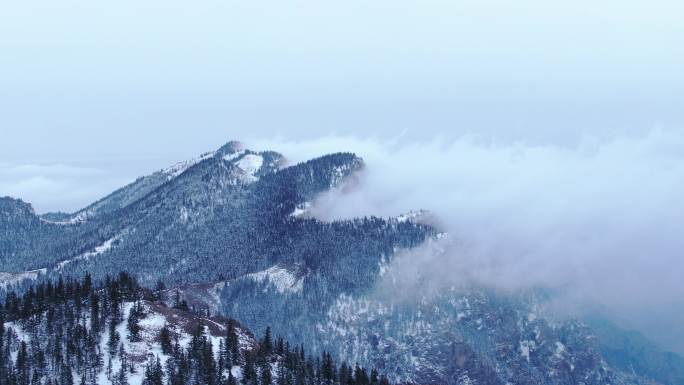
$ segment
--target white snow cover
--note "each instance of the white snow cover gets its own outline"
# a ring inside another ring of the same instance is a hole
[[[87,219],[92,213],[91,211],[83,211],[66,221],[61,223],[63,223],[72,224],[85,222]]]
[[[163,353],[157,338],[162,327],[166,324],[175,333],[179,334],[179,344],[185,349],[192,338],[176,324],[178,319],[173,313],[169,319],[164,315],[152,310],[147,304],[143,304],[145,315],[139,322],[141,329],[141,342],[130,342],[126,321],[134,304],[128,301],[124,304],[123,321],[115,328],[119,334],[127,355],[142,357],[151,355],[158,356],[163,366],[169,357]],[[130,385],[140,385],[143,379],[145,362],[136,365],[136,373],[128,373],[128,381]],[[241,348],[245,349],[253,344],[249,336],[241,329],[237,327],[238,340]],[[104,331],[100,345],[101,350],[104,355],[103,360],[106,364],[109,358],[107,343],[109,336],[108,331]],[[215,358],[217,358],[220,337],[211,334],[207,327],[206,334],[211,341],[214,351]],[[112,382],[107,379],[105,369],[99,374],[98,384],[109,384]],[[120,366],[119,357],[112,359],[113,374],[117,372]],[[242,377],[238,366],[231,370],[238,380]],[[202,318],[204,322],[214,323],[218,328],[224,330],[225,326],[208,319]]]
[[[208,152],[201,155],[197,158],[177,163],[160,171],[164,174],[167,174],[167,178],[170,180],[176,177],[184,172],[189,168],[198,163],[215,155],[215,152]]]
[[[71,225],[85,222],[93,213],[92,209],[91,210],[83,211],[78,213],[72,217],[64,221],[53,221],[42,218],[40,218],[41,221],[47,223],[58,225]]]
[[[71,259],[60,262],[57,266],[57,270],[61,270],[65,266],[75,261],[82,260],[87,260],[92,257],[100,255],[106,252],[111,249],[114,243],[118,241],[122,238],[121,234],[118,235],[107,240],[101,245],[97,246],[92,250],[84,253]]]
[[[266,280],[272,284],[279,293],[300,293],[303,289],[303,278],[297,278],[293,273],[286,269],[277,265],[262,271],[245,275],[245,278],[249,278],[259,282]]]
[[[245,150],[241,150],[230,154],[227,154],[223,156],[223,159],[227,161],[232,161],[235,159],[236,159],[245,153]]]
[[[143,301],[144,316],[139,322],[141,329],[140,335],[141,340],[137,342],[131,342],[126,322],[134,305],[132,302],[125,302],[123,306],[123,320],[116,326],[116,330],[120,337],[120,342],[123,346],[130,363],[134,364],[134,373],[127,372],[127,380],[130,385],[142,385],[146,360],[141,358],[158,356],[163,366],[169,357],[163,353],[158,338],[161,329],[166,323],[173,333],[179,335],[179,344],[186,349],[192,337],[180,326],[184,321],[172,313],[169,319],[165,315],[155,311],[147,303]],[[109,331],[106,327],[99,340],[99,345],[104,365],[103,370],[98,374],[97,383],[101,385],[108,385],[114,382],[107,378],[106,369],[110,356],[107,344],[109,337]],[[6,322],[4,325],[7,331],[11,330],[19,341],[24,341],[30,344],[32,334],[27,332],[21,325],[15,322]],[[236,331],[241,350],[250,349],[254,344],[254,340],[243,329],[238,327]],[[212,334],[209,328],[205,326],[206,335],[211,341],[214,351],[215,360],[217,357],[220,337]],[[116,374],[120,368],[121,362],[118,355],[112,358],[112,374]],[[242,378],[240,366],[234,366],[231,371],[238,381]],[[203,322],[212,323],[221,330],[225,330],[225,326],[207,318],[202,318]],[[84,320],[85,325],[91,323],[87,314]],[[16,352],[12,352],[12,360],[16,359]],[[80,378],[74,371],[74,379]]]
[[[42,275],[46,274],[47,270],[46,268],[39,269],[17,273],[4,272],[0,272],[0,287],[5,288],[16,284],[21,282],[25,280],[33,280],[37,279],[39,275],[43,274]]]
[[[332,176],[331,187],[336,187],[339,183],[345,176],[350,168],[350,166],[346,165],[342,165],[344,166],[338,166],[333,168],[332,171]]]
[[[212,314],[217,313],[219,309],[222,302],[220,296],[221,292],[228,283],[225,281],[221,281],[211,286],[208,290],[209,296],[206,300],[207,300],[207,305]]]
[[[91,212],[83,211],[64,221],[52,221],[44,218],[40,218],[41,222],[49,223],[55,225],[62,225],[60,226],[72,225],[85,222]]]
[[[253,154],[247,154],[242,157],[237,161],[235,163],[236,166],[244,172],[244,177],[243,181],[249,183],[258,180],[255,174],[262,168],[263,162],[263,158],[261,155]]]
[[[293,211],[290,215],[292,217],[302,217],[308,214],[311,204],[310,202],[304,202],[303,204],[297,205]]]
[[[525,358],[529,363],[530,357],[530,352],[534,350],[536,348],[536,344],[535,341],[529,340],[523,340],[519,342],[519,344],[520,352],[522,357]]]
[[[189,211],[184,205],[180,210],[180,219],[182,223],[187,223],[189,218]]]
[[[558,359],[562,359],[563,357],[564,352],[565,354],[566,349],[565,345],[559,341],[558,341],[554,344],[556,344],[556,349],[554,353],[554,356]]]
[[[414,221],[425,215],[428,212],[425,210],[412,210],[404,214],[402,214],[396,217],[397,222],[401,222]]]

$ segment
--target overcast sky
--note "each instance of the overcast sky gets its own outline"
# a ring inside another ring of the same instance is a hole
[[[6,2],[0,15],[0,154],[3,162],[20,163],[108,156],[123,157],[175,157],[197,153],[232,138],[282,136],[301,139],[329,133],[386,136],[402,133],[410,140],[440,133],[454,135],[473,132],[505,139],[575,142],[581,132],[601,135],[649,130],[655,126],[684,127],[682,91],[684,87],[684,2],[672,0],[537,1],[471,0],[453,1],[355,0],[339,2],[297,1],[166,0],[99,2],[80,0],[36,0]]]

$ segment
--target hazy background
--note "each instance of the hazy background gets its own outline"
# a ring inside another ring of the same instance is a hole
[[[78,209],[141,175],[215,148],[231,139],[242,139],[249,147],[278,149],[294,161],[331,151],[352,150],[365,158],[369,166],[362,187],[351,194],[319,201],[319,214],[332,218],[370,213],[389,216],[419,206],[439,212],[444,227],[469,246],[452,268],[481,282],[513,288],[539,283],[573,288],[577,295],[611,305],[625,324],[640,328],[667,346],[684,353],[684,299],[682,250],[684,150],[684,3],[672,0],[551,2],[547,1],[310,1],[123,1],[112,2],[36,0],[4,4],[0,13],[0,195],[18,196],[32,203],[38,212]]]
[[[447,239],[411,251],[391,267],[402,282],[394,296],[405,294],[414,299],[455,286],[483,285],[508,292],[532,288],[550,288],[561,295],[559,310],[567,316],[603,314],[624,327],[638,329],[668,348],[684,353],[684,262],[682,258],[684,215],[684,131],[658,129],[639,135],[623,135],[604,140],[586,136],[576,146],[493,141],[474,136],[407,143],[402,140],[377,140],[338,136],[302,141],[254,142],[261,147],[275,147],[287,154],[297,154],[293,162],[341,148],[349,148],[364,156],[367,166],[357,184],[321,195],[310,209],[315,216],[328,220],[368,215],[393,216],[415,209],[427,209],[438,228],[449,233]]]

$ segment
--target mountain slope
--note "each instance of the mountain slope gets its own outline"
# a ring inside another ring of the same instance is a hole
[[[648,340],[638,332],[623,330],[608,320],[594,317],[586,321],[596,333],[601,342],[601,348],[603,355],[611,365],[624,371],[640,373],[647,377],[664,384],[684,384],[684,358],[674,353],[664,351]]]
[[[643,367],[629,367],[614,359],[617,353],[606,350],[611,340],[600,339],[593,328],[574,319],[559,320],[543,310],[546,297],[537,293],[503,294],[479,288],[445,289],[433,295],[417,286],[407,302],[401,275],[393,275],[392,266],[400,251],[422,245],[429,247],[446,238],[421,220],[425,213],[413,213],[394,218],[371,217],[325,222],[299,214],[322,192],[342,187],[364,168],[363,160],[351,153],[331,154],[283,168],[281,155],[272,151],[254,152],[231,142],[216,151],[144,177],[76,213],[37,217],[28,204],[12,199],[0,199],[0,264],[0,289],[57,276],[82,276],[87,270],[98,280],[124,270],[132,270],[138,280],[149,287],[158,281],[173,289],[160,293],[169,306],[177,302],[176,294],[200,312],[232,317],[254,331],[270,327],[293,343],[302,344],[317,356],[330,351],[336,359],[381,368],[392,381],[431,384],[656,384],[652,371],[670,370],[651,363]],[[669,385],[674,377],[662,376],[657,380]]]
[[[81,383],[104,385],[160,385],[164,383],[176,385],[236,385],[238,381],[246,385],[270,385],[275,382],[317,385],[390,385],[376,370],[369,372],[357,366],[353,370],[344,364],[339,366],[326,353],[315,360],[310,356],[305,356],[303,348],[273,337],[268,328],[260,341],[247,329],[229,318],[206,316],[186,311],[183,302],[172,308],[156,301],[156,294],[139,287],[127,273],[121,273],[114,279],[109,279],[101,285],[94,286],[89,276],[80,281],[61,281],[42,284],[20,296],[10,295],[0,315],[0,384],[67,384]]]
[[[142,280],[152,283],[161,277],[169,284],[187,282],[201,282],[236,276],[266,268],[278,262],[298,263],[306,260],[312,264],[319,263],[318,257],[325,257],[315,245],[317,237],[331,237],[345,247],[335,252],[378,255],[379,248],[407,247],[421,242],[430,229],[419,226],[406,226],[388,233],[382,231],[384,221],[376,220],[365,223],[376,228],[376,237],[370,237],[364,242],[348,242],[352,238],[361,239],[364,235],[352,230],[357,224],[350,222],[327,224],[291,216],[296,207],[310,201],[319,193],[336,186],[363,166],[361,159],[348,153],[333,154],[281,169],[282,155],[272,152],[255,152],[238,147],[234,141],[216,151],[169,171],[158,172],[123,188],[72,216],[76,218],[88,211],[87,220],[59,224],[39,219],[32,213],[16,224],[28,223],[25,231],[15,231],[5,239],[7,246],[0,256],[5,271],[12,272],[47,269],[48,273],[79,274],[87,270],[97,277],[126,268],[134,263]],[[16,230],[15,220],[8,217],[4,224]],[[390,245],[379,246],[380,241],[390,240]]]
[[[130,184],[121,188],[92,204],[72,214],[58,215],[52,222],[65,225],[84,222],[98,216],[119,210],[136,202],[164,184],[174,179],[193,166],[205,160],[215,157],[230,159],[244,158],[255,155],[260,156],[266,155],[268,159],[267,163],[272,167],[277,166],[282,160],[282,156],[276,153],[268,152],[267,154],[247,153],[240,142],[232,141],[215,151],[205,153],[194,159],[183,161],[149,175],[138,178]],[[56,215],[49,213],[41,217],[49,220]]]

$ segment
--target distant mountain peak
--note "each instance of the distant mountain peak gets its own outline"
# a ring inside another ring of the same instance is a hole
[[[4,213],[7,215],[19,215],[21,214],[31,216],[35,215],[34,209],[31,204],[23,201],[23,200],[6,196],[4,197],[0,197],[0,212]]]
[[[245,146],[241,141],[233,140],[228,142],[217,150],[216,155],[220,156],[224,156],[234,154],[245,150]]]

